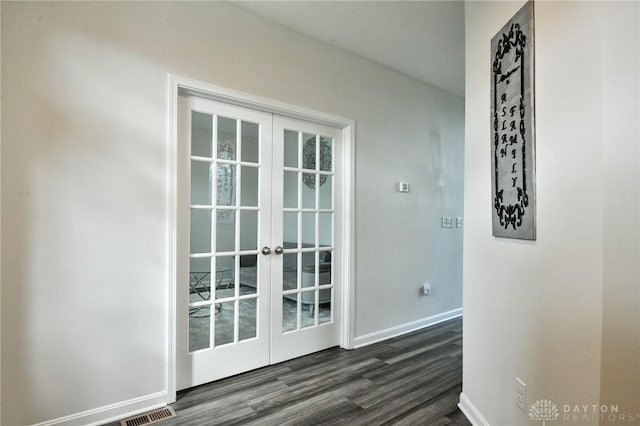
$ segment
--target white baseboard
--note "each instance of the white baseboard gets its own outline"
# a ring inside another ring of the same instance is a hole
[[[460,395],[460,401],[458,405],[459,408],[473,426],[489,426],[489,424],[486,420],[474,405],[463,392]]]
[[[373,344],[384,340],[402,335],[458,317],[462,316],[463,311],[462,308],[459,308],[448,311],[415,321],[404,324],[379,331],[356,337],[354,340],[354,348],[358,348]]]
[[[167,406],[167,395],[165,391],[160,392],[129,400],[78,413],[52,420],[36,424],[31,426],[93,426],[115,421],[124,418],[162,407]]]

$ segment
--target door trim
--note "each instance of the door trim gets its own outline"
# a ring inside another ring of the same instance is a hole
[[[343,190],[341,203],[343,247],[342,264],[342,288],[340,346],[345,349],[354,349],[355,323],[354,319],[355,307],[355,268],[351,268],[355,256],[355,229],[353,225],[355,216],[355,124],[354,120],[313,110],[175,75],[169,74],[168,78],[167,163],[167,199],[166,203],[167,225],[167,288],[168,310],[166,372],[167,404],[176,402],[176,332],[177,244],[177,211],[178,207],[177,192],[177,160],[178,140],[177,133],[178,95],[190,95],[302,120],[323,124],[338,128],[342,130]]]

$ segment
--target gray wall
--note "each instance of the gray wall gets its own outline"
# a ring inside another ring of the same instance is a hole
[[[637,2],[535,2],[537,210],[537,242],[492,238],[491,219],[489,88],[490,40],[524,3],[520,2],[467,2],[466,7],[466,101],[465,194],[466,226],[464,234],[464,311],[463,396],[490,425],[530,425],[532,420],[515,405],[515,378],[520,377],[527,385],[527,409],[538,400],[549,399],[558,406],[561,418],[552,424],[598,424],[598,416],[565,419],[564,405],[618,404],[620,413],[640,413],[640,276],[638,267],[640,256],[640,97],[639,76],[640,6]],[[629,424],[606,419],[599,424]]]
[[[363,59],[299,35],[226,3],[57,3],[14,2],[2,4],[2,230],[2,425],[30,424],[121,403],[164,393],[168,312],[167,217],[167,74],[172,73],[357,120],[355,249],[356,335],[362,336],[423,319],[461,306],[462,235],[459,229],[440,230],[440,215],[462,215],[463,100]],[[395,193],[394,184],[401,180],[412,183],[411,194]],[[419,286],[426,279],[434,286],[432,297],[420,297]]]

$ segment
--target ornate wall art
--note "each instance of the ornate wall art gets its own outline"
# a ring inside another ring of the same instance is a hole
[[[528,1],[491,40],[491,51],[492,69],[491,74],[492,170],[492,223],[494,236],[530,240],[536,240],[535,148],[534,107],[534,6],[533,1]]]
[[[309,170],[316,170],[316,136],[305,140],[303,147],[303,168]],[[320,137],[320,171],[331,171],[332,155],[332,150],[330,142],[326,141],[324,137]],[[314,174],[303,173],[303,182],[309,189],[315,189],[316,185],[316,175]],[[319,185],[322,186],[327,180],[327,175],[319,175]]]
[[[236,166],[228,163],[218,163],[217,170],[217,205],[222,206],[235,206]],[[218,142],[218,151],[217,155],[219,159],[228,160],[235,160],[235,140],[229,140]],[[235,210],[217,210],[217,220],[221,223],[234,223],[235,219]]]

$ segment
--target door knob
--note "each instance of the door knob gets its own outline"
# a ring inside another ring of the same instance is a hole
[[[271,254],[271,250],[268,246],[264,246],[266,247],[263,247],[261,251],[263,255],[269,255]]]
[[[279,246],[277,246],[274,251],[275,251],[275,254],[279,255],[283,253],[284,251],[283,247]]]

